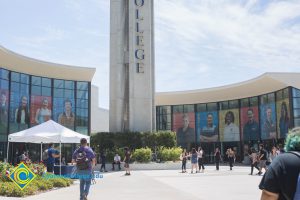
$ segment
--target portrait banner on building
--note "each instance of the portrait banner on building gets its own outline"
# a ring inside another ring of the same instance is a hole
[[[33,126],[34,125],[40,124],[49,120],[50,118],[51,120],[52,114],[51,110],[52,106],[51,97],[47,96],[31,96],[30,116],[30,122]]]
[[[218,119],[218,113],[217,111],[213,111],[211,112],[197,112],[196,115],[196,141],[197,143],[202,142],[217,142],[219,139]]]
[[[254,107],[245,107],[241,108],[240,112],[241,116],[241,137],[243,141],[255,141],[260,140],[259,120],[259,114],[258,107],[256,106]]]
[[[235,141],[240,141],[240,131],[239,124],[240,126],[239,119],[239,110],[237,109],[231,109],[229,110],[222,110],[219,112],[219,116],[220,122],[219,120],[220,134],[220,141],[224,142]]]
[[[260,105],[260,113],[261,119],[260,117],[261,133],[261,138],[262,140],[269,139],[276,139],[276,117],[275,107],[275,103],[266,103],[268,104],[264,104]]]
[[[277,133],[278,133],[277,137],[280,138],[286,138],[286,136],[291,126],[291,120],[289,99],[287,98],[276,102],[277,118]]]
[[[9,91],[6,89],[0,89],[0,141],[7,141],[7,132],[8,114],[8,109],[9,95]]]
[[[173,116],[173,121],[172,130],[177,132],[176,133],[177,145],[178,145],[184,148],[190,149],[192,143],[195,143],[195,113],[193,112],[189,112],[187,113],[174,113]]]
[[[74,130],[75,117],[74,108],[74,99],[64,98],[66,99],[60,98],[54,98],[53,101],[53,119],[60,124],[70,129]]]

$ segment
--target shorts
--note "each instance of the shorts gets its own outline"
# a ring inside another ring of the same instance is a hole
[[[259,163],[259,167],[262,168],[266,168],[266,160],[260,160]]]
[[[125,168],[129,168],[129,163],[127,162],[125,162],[124,166]]]
[[[49,163],[51,164],[47,163],[47,172],[53,173],[54,171],[54,163]]]

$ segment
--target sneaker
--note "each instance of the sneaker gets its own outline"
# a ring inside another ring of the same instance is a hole
[[[83,200],[87,200],[87,195],[85,194],[84,193]]]
[[[250,173],[250,174],[247,175],[254,175]]]

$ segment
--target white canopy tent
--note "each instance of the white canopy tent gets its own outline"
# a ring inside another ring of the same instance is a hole
[[[61,151],[61,143],[80,143],[80,139],[82,138],[86,138],[89,144],[90,142],[90,136],[84,135],[76,132],[61,125],[57,123],[52,120],[48,120],[48,121],[41,124],[25,130],[16,133],[10,134],[9,134],[8,138],[7,155],[7,159],[8,161],[9,143],[11,142],[15,142],[36,143],[41,144],[41,161],[42,159],[42,144],[45,143],[60,143],[60,153]],[[61,156],[60,158],[60,164],[61,162]]]

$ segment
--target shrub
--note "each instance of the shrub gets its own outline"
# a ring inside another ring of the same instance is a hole
[[[176,161],[180,159],[180,154],[182,153],[182,149],[178,147],[174,148],[168,148],[160,147],[158,150],[158,158],[162,161]]]
[[[67,187],[69,184],[67,180],[63,178],[54,178],[47,180],[53,184],[53,187]]]
[[[149,148],[139,148],[141,149],[137,149],[133,152],[132,159],[138,162],[150,162],[152,153],[151,154],[151,149]]]

